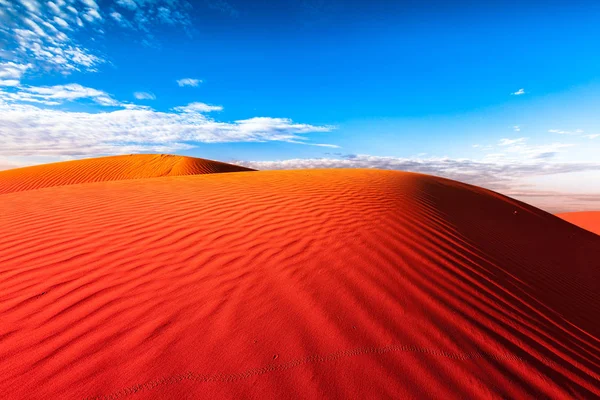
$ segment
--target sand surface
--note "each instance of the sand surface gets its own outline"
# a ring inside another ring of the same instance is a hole
[[[513,398],[590,399],[600,397],[600,237],[525,204],[482,189],[427,175],[377,170],[298,170],[179,176],[54,187],[0,195],[0,394],[7,399],[180,399],[387,398],[420,399]]]
[[[139,179],[156,177],[193,175],[214,173],[250,171],[248,168],[220,162],[190,157],[162,154],[134,154],[136,155],[115,156],[68,161],[0,171],[0,194],[14,192],[32,190],[48,187],[61,186],[94,182]]]
[[[557,214],[557,216],[571,223],[596,234],[600,235],[600,211],[589,211],[585,212],[574,212]]]

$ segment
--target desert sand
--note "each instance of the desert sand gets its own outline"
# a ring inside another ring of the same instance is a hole
[[[40,182],[12,183],[12,187],[37,189],[0,194],[0,394],[7,399],[134,399],[433,398],[440,399],[491,398],[598,398],[600,390],[600,237],[531,206],[484,189],[436,177],[405,172],[372,170],[299,170],[154,177],[41,188],[57,180],[39,166]]]
[[[557,214],[557,216],[571,223],[596,234],[600,235],[600,211],[589,211],[585,212],[573,212]]]
[[[136,155],[114,156],[78,160],[40,165],[4,171],[0,171],[0,194],[13,192],[30,190],[56,186],[61,186],[94,182],[137,179],[157,177],[191,175],[228,172],[250,171],[251,169],[221,162],[190,157],[161,154],[134,154]]]

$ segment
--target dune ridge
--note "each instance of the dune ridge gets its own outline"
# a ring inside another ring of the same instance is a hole
[[[0,171],[0,194],[38,189],[48,187],[78,184],[94,182],[138,179],[169,176],[178,176],[217,173],[231,172],[252,171],[248,168],[216,161],[190,157],[162,154],[136,154],[130,155],[102,157],[39,165],[15,169]]]
[[[556,214],[559,217],[571,223],[596,234],[600,235],[600,211],[587,211],[583,212],[572,212]]]
[[[536,208],[483,189],[428,175],[379,170],[298,170],[169,177],[57,187],[0,196],[0,346],[0,391],[10,399],[33,398],[139,399],[222,398],[574,398],[587,399],[600,397],[600,238]]]

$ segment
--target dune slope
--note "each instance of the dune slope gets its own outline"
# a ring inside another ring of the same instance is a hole
[[[557,216],[571,223],[596,234],[600,235],[600,211],[589,211],[585,212],[573,212],[557,214]]]
[[[378,170],[309,170],[257,172],[158,178],[57,187],[0,195],[0,390],[6,398],[165,399],[200,398],[444,398],[597,398],[600,394],[600,238],[543,211],[483,189],[425,175]]]
[[[136,155],[115,156],[68,161],[0,171],[0,194],[38,189],[48,187],[107,181],[138,179],[157,177],[191,175],[229,172],[252,171],[247,168],[215,161],[183,156],[160,154],[134,154]]]

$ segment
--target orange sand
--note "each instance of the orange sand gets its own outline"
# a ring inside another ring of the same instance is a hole
[[[600,395],[600,237],[528,205],[476,187],[426,175],[378,170],[300,170],[218,174],[93,183],[0,195],[0,394],[7,399],[99,399],[350,398],[514,398],[592,399]]]
[[[574,212],[557,214],[557,216],[571,223],[596,234],[600,235],[600,211],[591,211],[587,212]]]
[[[181,156],[153,154],[137,154],[135,155],[115,156],[62,162],[8,170],[0,172],[0,194],[14,192],[38,189],[48,187],[78,184],[94,182],[137,179],[157,177],[190,175],[229,172],[252,171],[250,169],[243,167],[210,160]]]

